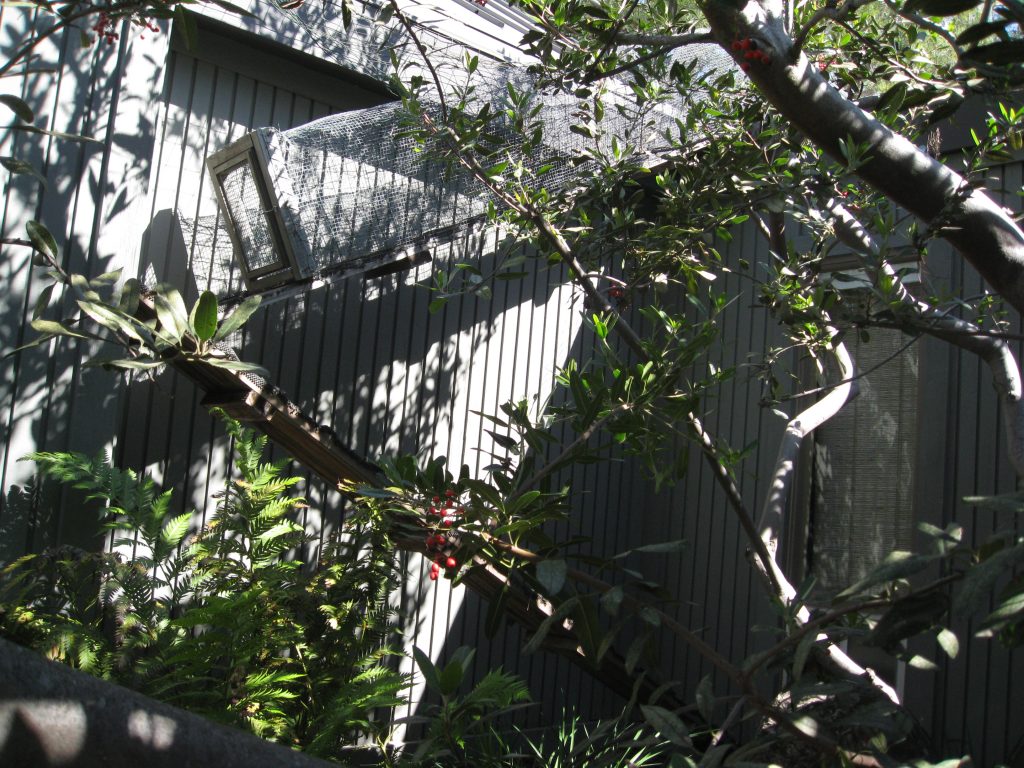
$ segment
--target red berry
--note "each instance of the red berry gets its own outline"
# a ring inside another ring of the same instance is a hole
[[[436,495],[432,497],[432,501],[435,505],[440,503],[440,497]]]
[[[447,489],[445,492],[445,495],[450,498],[455,496],[455,492],[451,489]]]
[[[437,580],[438,576],[439,575],[437,571],[432,570],[429,576],[430,580],[435,581]]]
[[[446,508],[450,508],[454,506],[454,502],[449,498],[450,499],[446,500],[445,505]]]
[[[736,40],[732,42],[731,47],[733,51],[738,51],[742,49],[742,44],[737,40]]]
[[[450,569],[455,568],[459,565],[454,557],[449,557],[446,559],[445,566]]]
[[[740,41],[740,48],[744,50],[748,50],[752,45],[752,41],[748,38]]]
[[[750,69],[750,64],[746,62],[742,62],[740,65],[741,70],[744,72],[748,72]]]
[[[761,56],[761,62],[766,66],[770,65],[771,63],[771,58],[769,55],[765,54]]]
[[[438,546],[444,546],[446,542],[446,536],[439,534],[435,538],[436,542]]]

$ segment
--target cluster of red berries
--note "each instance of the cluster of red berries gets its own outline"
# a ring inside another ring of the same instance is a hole
[[[92,27],[92,31],[96,33],[98,37],[104,39],[108,45],[113,45],[119,38],[119,33],[113,30],[117,21],[110,17],[108,13],[104,12],[100,12],[95,23]]]
[[[766,66],[771,64],[771,56],[765,51],[758,49],[756,41],[750,38],[736,39],[731,45],[732,50],[742,57],[743,60],[740,65],[741,70],[745,72],[749,71],[752,62],[759,62]]]
[[[613,286],[607,290],[608,299],[621,300],[625,297],[625,292],[623,288],[618,286]]]
[[[160,28],[154,21],[147,21],[144,19],[133,19],[133,23],[138,26],[145,27],[146,30],[155,33],[160,33]],[[140,34],[140,39],[145,39],[144,34]]]
[[[430,571],[430,577],[432,581],[437,580],[442,566],[449,570],[457,569],[459,564],[454,555],[451,538],[437,530],[426,537],[425,543],[427,551],[433,554],[433,560]],[[428,517],[440,517],[439,524],[450,529],[457,524],[459,518],[465,511],[463,507],[457,504],[456,492],[452,489],[447,489],[444,494],[444,499],[440,496],[434,496],[431,504],[428,508]]]
[[[112,45],[119,40],[119,34],[115,29],[120,20],[112,17],[105,11],[101,11],[98,15],[96,21],[91,28],[98,38],[104,40],[108,45]],[[154,21],[150,21],[142,18],[131,18],[133,25],[143,28],[147,31],[155,33],[160,33],[160,26]],[[144,35],[140,35],[140,39],[144,39]]]

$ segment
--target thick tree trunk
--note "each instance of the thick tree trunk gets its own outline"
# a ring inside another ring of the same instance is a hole
[[[1008,214],[981,190],[971,189],[962,177],[898,135],[832,88],[802,53],[793,54],[793,41],[784,30],[782,13],[768,0],[752,0],[744,5],[730,4],[724,0],[711,0],[702,7],[716,38],[727,50],[735,39],[753,38],[771,56],[771,64],[753,63],[747,74],[768,101],[821,149],[844,163],[841,142],[866,149],[866,158],[853,172],[887,197],[933,226],[981,273],[990,286],[1020,312],[1024,312],[1024,234]]]

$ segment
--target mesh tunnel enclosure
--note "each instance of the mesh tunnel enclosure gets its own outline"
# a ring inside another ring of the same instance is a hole
[[[254,293],[289,283],[329,279],[410,262],[411,257],[484,221],[494,200],[486,186],[445,153],[442,145],[425,146],[411,135],[418,127],[399,102],[329,116],[286,131],[261,127],[209,157],[207,163],[247,290]],[[489,108],[494,116],[488,126],[489,164],[506,163],[506,174],[520,167],[528,172],[531,184],[556,192],[585,183],[598,170],[600,155],[609,153],[614,142],[635,156],[649,156],[686,113],[671,101],[638,110],[609,89],[609,104],[600,123],[588,131],[574,130],[584,117],[579,99],[563,91],[540,88],[526,68],[480,56],[472,77],[476,109]],[[437,37],[430,56],[444,92],[466,83],[465,48]],[[534,110],[525,132],[543,128],[542,151],[523,152],[523,127],[517,130],[506,115],[512,94],[525,94]],[[697,45],[677,55],[684,63],[708,71],[722,70],[724,55],[716,45]],[[441,122],[441,102],[435,91],[424,95],[422,122]]]

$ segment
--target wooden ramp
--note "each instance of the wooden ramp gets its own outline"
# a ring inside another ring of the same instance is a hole
[[[280,448],[332,486],[338,487],[343,483],[379,485],[383,480],[378,468],[342,445],[331,428],[319,425],[296,406],[277,388],[252,375],[235,373],[202,361],[191,360],[178,356],[169,364],[206,394],[201,403],[209,409],[219,408],[233,418],[261,431]],[[477,558],[463,577],[463,584],[483,598],[491,602],[504,592],[502,607],[507,617],[518,623],[530,634],[550,615],[551,607],[547,602],[509,579],[508,575],[481,558]],[[631,698],[639,673],[628,673],[621,656],[610,650],[596,666],[583,655],[580,644],[569,622],[553,627],[546,637],[542,647],[570,660],[626,699]],[[412,539],[405,537],[398,540],[400,549],[427,555],[423,537]],[[645,678],[641,685],[641,692],[651,692],[658,683]]]

